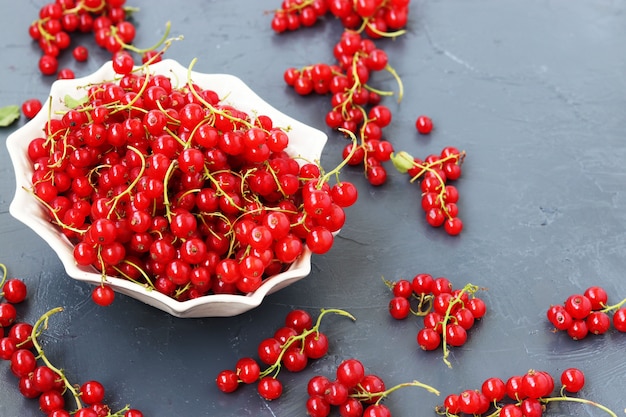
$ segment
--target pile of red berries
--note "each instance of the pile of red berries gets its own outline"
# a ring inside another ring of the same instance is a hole
[[[390,142],[383,139],[383,129],[391,122],[392,114],[387,106],[380,104],[382,94],[392,94],[371,88],[368,83],[372,73],[385,70],[395,75],[395,71],[389,66],[386,52],[376,46],[372,39],[362,38],[359,32],[345,31],[333,49],[337,64],[318,63],[298,69],[291,67],[284,72],[284,81],[300,95],[307,95],[313,92],[318,94],[331,96],[331,109],[327,114],[325,120],[329,127],[351,133],[359,137],[358,150],[354,152],[349,165],[364,165],[366,177],[372,185],[380,185],[386,181],[386,171],[382,163],[388,161],[393,148]],[[344,158],[355,145],[351,143],[344,148]],[[400,87],[400,98],[402,94],[402,84],[396,75]]]
[[[505,381],[497,377],[490,377],[483,382],[480,389],[471,389],[465,390],[458,394],[449,394],[444,400],[443,405],[436,407],[436,413],[450,417],[464,415],[499,417],[542,417],[548,403],[568,401],[588,404],[600,408],[611,416],[616,417],[615,413],[603,406],[592,401],[577,397],[567,397],[565,393],[577,393],[583,388],[585,381],[584,373],[577,368],[568,368],[561,373],[560,380],[562,385],[558,396],[552,396],[555,388],[555,382],[553,376],[545,371],[531,370],[522,375],[516,375],[509,378]]]
[[[384,380],[376,374],[366,373],[364,365],[357,359],[351,358],[341,362],[337,367],[334,380],[322,375],[317,375],[311,378],[307,385],[307,392],[309,396],[306,403],[307,414],[312,417],[327,417],[335,406],[341,417],[391,417],[391,411],[387,406],[381,403],[389,394],[401,388],[412,386],[423,388],[432,393],[439,395],[438,391],[430,386],[414,381],[400,384],[387,389]]]
[[[38,19],[31,24],[28,31],[31,38],[38,42],[42,55],[38,63],[40,71],[45,75],[52,75],[57,74],[57,78],[75,78],[72,70],[68,68],[59,69],[58,57],[60,53],[71,46],[71,37],[73,33],[84,33],[93,32],[96,44],[114,54],[122,49],[124,45],[132,44],[135,37],[136,31],[134,24],[127,19],[127,10],[124,5],[126,0],[64,0],[48,3],[40,8]],[[83,46],[76,46],[71,53],[79,63],[88,59],[88,49]]]
[[[47,325],[50,316],[63,310],[59,307],[51,310],[44,314],[34,325],[18,320],[14,304],[22,302],[27,297],[27,287],[22,280],[15,278],[7,279],[7,270],[5,264],[0,264],[3,275],[0,285],[5,302],[0,303],[0,359],[9,362],[11,373],[17,378],[19,391],[26,398],[38,400],[41,411],[48,417],[142,417],[143,413],[136,409],[124,408],[116,412],[112,411],[105,403],[105,388],[100,382],[93,380],[85,382],[79,387],[70,383],[61,370],[55,367],[46,356],[38,339]],[[65,394],[71,392],[75,402],[75,406],[66,403]]]
[[[148,64],[134,71],[132,59],[126,52],[119,52],[112,66],[119,76],[116,81],[106,81],[85,87],[88,94],[77,106],[50,118],[43,127],[43,135],[31,140],[27,154],[34,167],[32,193],[47,208],[50,218],[75,245],[74,258],[80,266],[92,266],[106,275],[126,278],[180,300],[216,293],[245,294],[255,291],[266,278],[283,271],[301,255],[305,246],[317,255],[327,252],[334,242],[334,234],[345,222],[344,208],[356,202],[357,191],[353,183],[338,181],[332,187],[328,179],[336,177],[338,169],[325,173],[316,162],[302,160],[287,153],[290,137],[266,115],[252,116],[222,101],[214,91],[199,87],[190,80],[179,87],[167,76],[150,73]]]
[[[282,4],[280,9],[275,10],[271,24],[272,29],[279,33],[296,30],[300,28],[313,26],[318,20],[328,14],[340,20],[342,25],[348,29],[359,29],[366,32],[372,39],[396,34],[391,31],[399,31],[406,26],[408,19],[409,0],[283,0]]]
[[[477,320],[481,319],[486,313],[486,306],[483,300],[474,294],[480,289],[472,284],[467,284],[462,288],[454,289],[452,283],[445,277],[433,278],[431,274],[422,273],[417,275],[410,281],[403,279],[394,282],[384,281],[392,290],[394,296],[389,303],[389,312],[394,319],[401,320],[406,318],[411,314],[423,317],[424,326],[417,334],[417,343],[424,350],[431,351],[443,346],[444,355],[443,360],[447,365],[451,366],[447,358],[448,354],[448,346],[458,347],[466,343],[468,336],[467,331],[473,327]]]
[[[331,109],[324,119],[328,126],[359,137],[358,151],[354,152],[350,164],[364,166],[365,176],[372,185],[381,185],[387,181],[387,172],[382,162],[388,161],[393,148],[387,140],[383,140],[382,129],[391,122],[391,110],[380,103],[382,95],[393,95],[392,91],[382,91],[371,86],[369,82],[373,73],[386,70],[397,80],[399,87],[398,100],[402,100],[403,88],[400,78],[389,64],[387,53],[376,45],[372,39],[396,37],[402,35],[408,19],[409,0],[283,0],[281,8],[275,11],[271,26],[277,33],[297,29],[302,26],[312,26],[322,16],[330,14],[339,20],[344,28],[341,38],[332,48],[336,63],[319,63],[299,68],[288,68],[284,73],[284,80],[297,94],[306,95],[313,93],[331,96]],[[345,156],[355,144],[348,144],[344,150]]]
[[[219,390],[226,393],[234,392],[242,384],[249,384],[256,383],[259,394],[266,400],[274,400],[280,397],[283,391],[283,384],[277,377],[282,367],[291,372],[299,372],[305,369],[310,361],[321,358],[327,354],[329,348],[328,337],[319,330],[322,317],[330,313],[346,316],[354,320],[353,316],[343,310],[331,309],[322,309],[315,323],[310,314],[302,309],[289,311],[285,319],[284,325],[276,330],[273,335],[261,341],[257,347],[258,360],[251,357],[245,357],[238,360],[234,369],[223,370],[216,376],[216,385]],[[267,365],[267,369],[261,370],[261,364]]]
[[[447,182],[459,179],[462,172],[461,167],[466,153],[450,146],[442,149],[439,155],[433,154],[429,155],[423,160],[415,158],[406,152],[401,152],[391,155],[391,160],[398,171],[409,174],[411,183],[420,180],[420,187],[422,192],[421,207],[425,214],[427,223],[433,227],[444,226],[444,230],[450,235],[457,235],[463,230],[463,222],[458,216],[458,208],[457,204],[459,197],[458,189]]]
[[[611,328],[611,323],[620,332],[626,332],[626,307],[621,307],[626,303],[626,299],[614,305],[608,305],[608,295],[604,288],[597,286],[591,286],[585,290],[583,294],[571,294],[562,305],[552,305],[547,312],[547,318],[557,331],[565,331],[573,340],[580,340],[585,338],[590,334],[600,335],[605,333]],[[613,312],[612,320],[609,314]]]

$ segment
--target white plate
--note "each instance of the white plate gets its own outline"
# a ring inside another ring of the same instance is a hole
[[[93,268],[77,266],[73,257],[73,245],[49,220],[44,208],[26,190],[32,186],[31,180],[33,168],[26,153],[30,140],[43,135],[43,127],[48,118],[49,111],[66,110],[63,98],[67,95],[80,100],[86,93],[84,86],[106,80],[113,80],[115,75],[110,61],[91,75],[73,80],[57,80],[52,85],[48,101],[38,115],[7,138],[7,147],[14,166],[16,182],[16,191],[10,206],[10,214],[30,228],[49,244],[58,256],[69,277],[94,284],[101,284],[101,274]],[[310,263],[311,253],[305,246],[305,251],[295,263],[286,271],[267,279],[256,292],[246,295],[231,295],[225,294],[209,295],[181,302],[158,292],[121,278],[107,277],[107,281],[115,291],[132,297],[175,316],[187,318],[196,317],[231,316],[240,314],[260,305],[265,296],[283,288],[309,275],[311,267]],[[271,116],[275,126],[291,127],[288,133],[290,140],[287,152],[292,156],[301,156],[308,161],[319,161],[328,136],[322,132],[304,124],[282,113],[263,100],[240,79],[229,74],[206,74],[191,72],[191,78],[199,87],[213,89],[225,102],[247,113],[253,118],[255,114]],[[152,74],[165,75],[184,84],[187,79],[188,69],[173,60],[164,60],[149,67]]]

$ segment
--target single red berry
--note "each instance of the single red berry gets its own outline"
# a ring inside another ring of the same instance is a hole
[[[239,384],[238,376],[235,371],[231,370],[223,370],[218,374],[216,378],[216,382],[217,388],[221,391],[225,393],[229,393],[233,392],[238,388]]]
[[[100,403],[104,400],[105,392],[104,386],[100,382],[93,380],[84,383],[80,388],[81,400],[88,404],[95,404]]]
[[[57,58],[51,55],[43,55],[39,61],[39,68],[42,74],[47,75],[52,75],[56,73],[58,68],[58,62]]]
[[[440,334],[433,329],[429,328],[423,328],[418,332],[417,337],[417,343],[423,350],[430,351],[437,349],[441,343],[441,338]]]
[[[237,361],[235,368],[239,379],[244,383],[249,384],[255,382],[259,378],[260,372],[260,367],[256,361],[252,358],[242,358]]]
[[[86,47],[82,46],[78,46],[73,49],[72,54],[75,60],[79,62],[83,62],[87,60],[89,55],[88,49]]]
[[[365,375],[365,370],[363,365],[360,360],[354,359],[346,359],[338,365],[336,372],[336,377],[338,381],[349,389],[355,387],[361,380]]]
[[[92,299],[97,305],[102,306],[107,306],[111,305],[114,300],[115,294],[113,289],[108,285],[103,284],[95,287],[92,292]]]
[[[506,394],[506,385],[502,379],[495,377],[490,377],[484,381],[481,387],[481,391],[490,402],[498,402],[502,400]]]
[[[623,308],[620,308],[616,311],[615,312],[613,316],[613,324],[616,329],[620,332],[626,332],[626,307],[621,307]]]
[[[265,399],[269,401],[274,400],[278,398],[282,395],[283,388],[282,384],[279,380],[274,377],[270,376],[266,376],[260,379],[258,384],[257,389],[260,395]]]
[[[22,112],[26,118],[30,119],[34,118],[37,114],[42,108],[42,104],[40,100],[35,98],[27,100],[23,102],[22,107],[21,105]]]
[[[575,294],[568,297],[565,301],[564,306],[567,312],[571,315],[573,319],[577,319],[581,320],[586,318],[592,310],[592,304],[590,300],[585,296],[580,294]]]
[[[412,294],[413,290],[411,282],[404,279],[402,279],[395,282],[392,289],[394,296],[399,297],[409,298]]]
[[[389,312],[392,317],[397,320],[401,320],[407,318],[410,313],[410,304],[408,299],[404,297],[395,297],[390,300],[388,307]]]
[[[416,128],[420,134],[428,134],[432,131],[433,127],[433,124],[432,119],[427,116],[422,115],[417,118],[416,123]]]
[[[583,387],[585,383],[585,378],[584,374],[580,369],[574,368],[568,368],[562,372],[560,379],[564,389],[566,391],[573,393],[579,392]]]
[[[586,320],[586,324],[589,332],[593,334],[598,335],[606,333],[609,329],[611,324],[611,320],[608,314],[604,312],[600,311],[592,311],[589,315]]]
[[[600,310],[606,307],[608,302],[608,295],[606,291],[602,287],[598,286],[591,286],[585,290],[584,294],[591,302],[592,310]]]

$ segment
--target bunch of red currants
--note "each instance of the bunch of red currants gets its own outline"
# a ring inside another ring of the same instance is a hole
[[[256,383],[259,394],[266,400],[274,400],[280,397],[283,391],[283,384],[277,377],[282,367],[291,372],[300,372],[306,368],[310,360],[320,359],[326,355],[329,348],[329,344],[327,336],[319,330],[322,318],[327,314],[336,314],[348,317],[354,320],[353,316],[343,310],[333,309],[323,309],[315,322],[309,313],[300,309],[290,311],[286,316],[284,325],[276,330],[273,335],[261,341],[257,348],[259,360],[249,357],[245,357],[238,360],[234,369],[227,369],[220,372],[216,378],[216,385],[219,390],[226,393],[234,392],[242,384],[249,384]],[[261,370],[261,364],[268,365],[265,369]]]
[[[391,410],[381,402],[395,391],[401,388],[410,387],[419,387],[425,389],[429,392],[439,395],[438,391],[434,388],[417,381],[404,383],[388,388],[382,378],[375,374],[367,373],[364,366],[360,360],[353,358],[342,361],[336,368],[335,375],[332,379],[322,375],[317,375],[311,378],[307,385],[307,392],[309,396],[306,405],[307,414],[312,417],[325,417],[331,414],[333,408],[337,408],[340,417],[391,417]]]
[[[31,24],[28,31],[31,38],[37,42],[42,53],[38,65],[42,74],[47,75],[57,74],[58,79],[69,78],[75,78],[72,70],[68,68],[59,69],[58,55],[71,46],[71,37],[73,33],[84,33],[93,32],[96,44],[113,54],[121,50],[124,45],[131,44],[135,38],[136,30],[134,24],[127,19],[127,10],[124,5],[126,0],[62,0],[48,3],[40,8],[38,19]],[[81,62],[88,59],[88,49],[83,46],[77,46],[73,49],[72,54],[75,60]]]
[[[481,319],[486,313],[486,306],[483,300],[474,295],[480,288],[472,284],[467,284],[462,288],[454,289],[452,283],[445,277],[433,278],[431,274],[421,273],[416,275],[411,281],[403,279],[394,282],[384,281],[390,288],[393,294],[388,306],[390,315],[397,320],[404,320],[411,314],[423,317],[424,327],[418,331],[416,339],[418,344],[423,350],[430,351],[443,347],[443,360],[450,368],[448,345],[457,347],[465,344],[468,336],[467,331],[473,327],[477,320]]]
[[[483,382],[480,389],[471,389],[465,390],[458,394],[450,394],[446,396],[442,405],[436,407],[436,412],[447,417],[452,417],[464,415],[499,417],[540,417],[545,413],[547,404],[555,402],[574,402],[586,404],[596,407],[615,417],[615,413],[602,405],[584,398],[567,396],[566,393],[578,393],[583,387],[585,383],[584,373],[578,368],[568,368],[562,372],[560,377],[561,387],[558,395],[553,395],[555,384],[553,376],[547,371],[530,370],[524,374],[511,376],[505,381],[497,377],[490,377]]]
[[[41,411],[48,417],[143,417],[143,413],[136,409],[132,409],[127,406],[118,411],[112,411],[105,401],[105,388],[101,383],[95,380],[88,381],[79,386],[71,384],[60,369],[54,366],[46,356],[38,339],[47,326],[49,318],[63,309],[59,307],[52,309],[40,317],[34,325],[17,319],[17,314],[14,304],[20,303],[27,297],[27,288],[24,282],[17,278],[7,279],[7,269],[4,264],[0,264],[3,275],[0,281],[1,295],[5,300],[0,305],[0,359],[10,362],[10,372],[18,379],[19,392],[26,398],[38,400]],[[74,407],[66,403],[65,394],[70,392],[76,402]],[[5,329],[9,330],[5,336]]]
[[[626,299],[614,305],[608,305],[608,295],[605,289],[599,286],[591,286],[585,290],[583,294],[573,294],[567,297],[563,304],[550,306],[546,314],[548,319],[557,331],[565,331],[573,340],[580,340],[586,338],[589,334],[600,335],[608,332],[612,324],[620,332],[626,332],[626,307],[623,307]],[[611,319],[610,313],[614,313]]]

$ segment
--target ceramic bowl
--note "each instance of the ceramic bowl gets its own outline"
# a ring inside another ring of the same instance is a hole
[[[51,112],[66,110],[66,95],[78,100],[86,95],[85,86],[107,80],[113,80],[115,75],[110,61],[89,76],[71,80],[58,80],[52,84],[48,101],[38,115],[8,137],[7,146],[15,170],[16,190],[10,206],[10,214],[30,228],[50,246],[58,256],[69,276],[74,279],[97,285],[101,283],[101,274],[94,269],[76,265],[73,256],[73,244],[51,223],[42,205],[27,191],[32,185],[31,180],[33,168],[27,154],[27,148],[31,140],[42,135],[42,129]],[[113,277],[105,278],[114,290],[181,318],[234,316],[243,313],[260,305],[266,296],[287,286],[307,276],[311,269],[311,253],[305,246],[305,251],[286,271],[266,279],[256,291],[246,295],[212,294],[185,301],[180,301],[125,279]],[[267,103],[238,78],[227,74],[204,74],[193,71],[190,78],[200,87],[213,89],[223,101],[251,115],[262,114],[270,116],[276,126],[289,126],[290,143],[286,151],[292,156],[301,156],[307,160],[318,162],[328,137],[322,132],[293,119]],[[149,67],[153,74],[166,75],[173,79],[187,80],[189,69],[172,60],[164,60]]]

